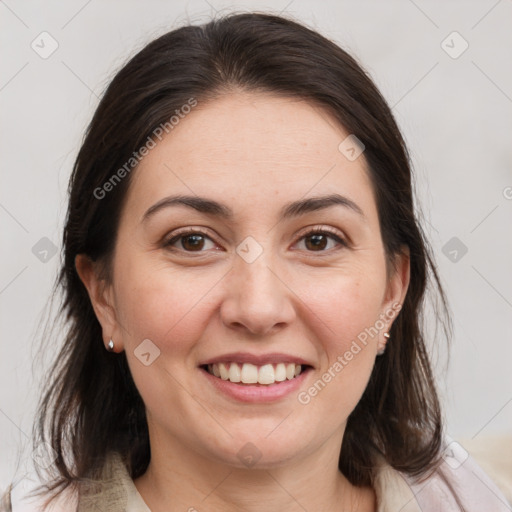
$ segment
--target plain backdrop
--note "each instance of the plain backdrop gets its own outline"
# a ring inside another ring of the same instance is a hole
[[[75,0],[66,2],[6,0],[0,2],[2,60],[0,64],[1,146],[0,219],[1,232],[0,301],[1,354],[0,363],[0,486],[11,479],[20,453],[26,452],[42,375],[48,366],[35,359],[40,323],[59,264],[68,177],[85,129],[106,85],[125,60],[152,39],[186,22],[203,23],[218,13],[256,9],[291,16],[339,43],[362,63],[389,102],[409,146],[415,171],[415,185],[424,227],[431,243],[453,313],[454,335],[449,366],[442,344],[434,361],[447,419],[447,432],[455,439],[510,433],[512,422],[512,171],[512,4],[511,0],[453,1],[343,1],[277,0],[273,2],[240,1],[233,4],[214,0],[176,1],[123,1]],[[55,346],[62,340],[48,340]]]

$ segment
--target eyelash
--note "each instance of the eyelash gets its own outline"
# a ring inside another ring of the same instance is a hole
[[[176,234],[171,238],[164,242],[164,246],[174,251],[181,251],[190,254],[196,253],[200,254],[207,251],[188,251],[181,249],[172,248],[171,246],[182,238],[191,235],[201,235],[213,241],[208,233],[199,228],[194,229],[187,229]],[[316,227],[301,235],[296,243],[308,237],[318,234],[326,235],[337,242],[343,247],[348,247],[348,243],[338,235],[336,231],[331,228],[325,227]],[[306,251],[312,253],[318,252],[321,253],[331,253],[334,249],[329,250],[313,251]]]

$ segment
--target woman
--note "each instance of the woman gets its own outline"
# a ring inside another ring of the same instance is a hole
[[[64,263],[59,281],[65,294],[62,312],[69,321],[69,329],[40,407],[36,447],[48,446],[47,494],[60,509],[85,511],[318,510],[507,510],[504,498],[477,465],[454,445],[445,446],[440,408],[419,319],[429,276],[445,299],[426,242],[415,217],[407,149],[388,106],[367,75],[347,53],[318,34],[290,20],[263,14],[241,14],[175,30],[152,42],[121,69],[108,88],[89,127],[71,177],[68,215],[64,235]]]

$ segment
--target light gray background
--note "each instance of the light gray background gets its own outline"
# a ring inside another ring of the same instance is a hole
[[[12,478],[15,462],[30,433],[39,376],[47,367],[37,364],[33,374],[34,340],[40,331],[39,322],[59,265],[59,255],[34,254],[32,248],[45,236],[59,248],[65,212],[67,180],[85,128],[106,84],[125,59],[153,38],[189,20],[202,23],[217,11],[259,9],[285,12],[340,43],[366,67],[389,102],[408,142],[416,172],[416,185],[427,234],[431,240],[453,313],[455,331],[451,358],[447,373],[442,350],[436,368],[445,406],[449,434],[455,439],[507,433],[512,431],[512,268],[512,143],[512,1],[341,1],[281,0],[273,2],[165,1],[123,1],[75,0],[66,2],[6,0],[0,2],[2,56],[0,82],[1,126],[1,169],[0,214],[2,257],[0,269],[0,486]],[[58,49],[45,60],[31,48],[32,41],[48,50],[49,40],[40,41],[45,30],[58,42]],[[464,256],[458,248],[457,261],[450,245],[443,249],[454,236],[468,248]],[[465,43],[451,32],[457,31],[470,47],[455,59],[441,47],[458,54]]]

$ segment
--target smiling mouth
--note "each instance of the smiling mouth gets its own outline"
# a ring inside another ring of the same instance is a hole
[[[218,363],[203,365],[202,368],[209,373],[217,378],[235,383],[248,385],[252,384],[269,385],[282,382],[296,378],[310,366],[291,363],[267,364],[259,366],[249,363],[240,364],[235,362],[227,363]]]

